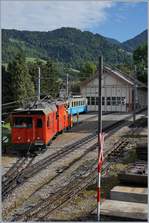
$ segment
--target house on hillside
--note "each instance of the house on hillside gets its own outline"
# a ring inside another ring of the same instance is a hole
[[[136,80],[130,76],[122,73],[121,71],[105,66],[103,70],[102,83],[102,110],[105,111],[127,112],[132,112],[133,94],[134,84],[136,84],[136,101],[137,107],[138,109],[145,108],[147,105],[147,86],[141,82],[137,80]],[[95,76],[81,83],[80,90],[82,96],[87,97],[88,101],[88,110],[91,111],[97,111],[98,109],[98,72],[96,72]]]

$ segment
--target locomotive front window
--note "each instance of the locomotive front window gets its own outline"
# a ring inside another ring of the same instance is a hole
[[[32,128],[32,118],[30,117],[16,117],[14,118],[13,127],[18,128]]]
[[[37,123],[36,127],[38,128],[42,128],[42,119],[37,119]]]

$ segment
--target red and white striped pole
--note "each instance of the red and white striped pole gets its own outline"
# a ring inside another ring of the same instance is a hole
[[[100,144],[99,146],[100,146],[99,150],[98,161],[98,178],[97,193],[97,213],[98,221],[100,221],[100,210],[101,194],[101,174],[103,161],[104,157],[103,159],[103,153],[104,139],[104,135],[105,134],[101,133],[99,135],[99,140]]]
[[[98,147],[99,145],[98,152],[98,171],[97,188],[97,220],[100,221],[100,196],[101,178],[101,174],[102,158],[101,160],[102,152],[102,148],[103,142],[102,144],[102,139],[105,139],[102,136],[102,81],[103,65],[103,57],[101,56],[100,55],[99,60],[98,75]]]

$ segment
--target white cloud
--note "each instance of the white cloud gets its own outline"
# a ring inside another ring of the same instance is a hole
[[[91,1],[93,0],[87,1],[46,1],[23,1],[2,1],[2,8],[1,6],[2,14],[1,19],[2,28],[12,28],[24,30],[35,30],[46,31],[56,29],[62,27],[75,27],[83,30],[95,25],[99,25],[106,21],[107,15],[107,9],[112,7],[113,3],[110,1]]]

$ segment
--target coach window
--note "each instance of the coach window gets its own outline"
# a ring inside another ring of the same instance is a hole
[[[50,127],[50,120],[48,116],[47,123],[47,127]]]
[[[39,128],[42,128],[42,119],[37,119],[37,126],[35,127]]]

